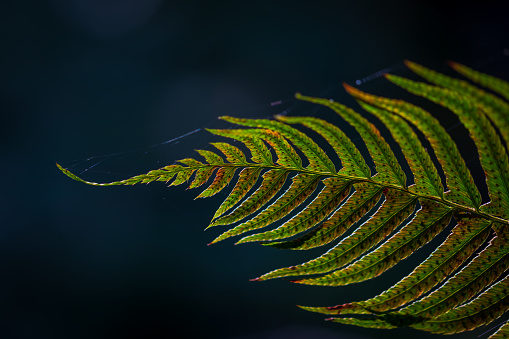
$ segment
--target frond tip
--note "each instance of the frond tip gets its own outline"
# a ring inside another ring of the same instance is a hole
[[[244,234],[236,243],[260,242],[264,246],[282,249],[303,250],[334,244],[321,255],[304,263],[276,269],[251,280],[257,281],[289,277],[297,284],[339,286],[365,281],[379,276],[434,239],[444,239],[429,256],[409,274],[384,292],[369,299],[325,307],[298,306],[305,310],[335,316],[328,319],[334,322],[372,328],[388,329],[405,326],[434,333],[449,334],[468,331],[489,323],[507,313],[509,305],[509,161],[507,150],[509,137],[509,83],[455,63],[450,66],[471,81],[487,88],[482,89],[467,81],[444,75],[409,61],[404,62],[408,68],[432,84],[418,82],[386,73],[386,79],[411,93],[422,97],[451,111],[468,132],[478,152],[490,201],[482,205],[480,189],[452,137],[431,112],[406,101],[373,95],[346,84],[345,88],[358,102],[361,108],[384,125],[389,133],[385,135],[361,114],[333,100],[295,94],[297,99],[328,107],[359,133],[368,155],[364,157],[356,144],[338,127],[316,117],[275,116],[275,120],[220,117],[226,121],[243,127],[238,129],[208,129],[214,136],[236,140],[236,145],[223,141],[210,143],[216,150],[196,150],[202,159],[185,158],[165,167],[123,180],[107,183],[97,183],[84,180],[58,164],[58,168],[73,180],[96,186],[130,185],[160,181],[172,186],[188,183],[190,188],[206,187],[196,198],[212,197],[229,187],[230,192],[214,214],[209,227],[228,226],[211,244]],[[509,332],[507,321],[490,338],[506,338]],[[419,139],[422,135],[433,148],[430,153]],[[304,132],[307,128],[317,135],[316,141]],[[390,149],[391,139],[400,146],[400,150]],[[321,145],[327,145],[336,154],[327,154]],[[372,170],[366,161],[375,165]]]

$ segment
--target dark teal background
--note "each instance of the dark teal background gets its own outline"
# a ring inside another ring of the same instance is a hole
[[[352,83],[388,67],[403,72],[401,60],[408,59],[442,69],[446,60],[455,60],[508,79],[508,63],[501,50],[509,47],[508,7],[501,2],[317,1],[260,1],[249,4],[239,1],[79,0],[25,1],[1,5],[0,101],[2,116],[0,139],[2,189],[0,193],[0,338],[357,338],[433,338],[428,334],[410,330],[376,331],[323,322],[323,316],[302,311],[294,305],[331,305],[370,297],[386,289],[432,249],[427,249],[391,270],[392,277],[341,288],[299,286],[286,281],[248,282],[254,277],[281,266],[299,263],[321,253],[284,252],[255,245],[232,246],[232,240],[209,247],[205,245],[220,233],[215,229],[203,232],[224,195],[206,200],[192,200],[199,193],[180,187],[168,189],[158,183],[147,186],[95,188],[72,181],[56,170],[55,160],[94,181],[117,180],[193,155],[193,149],[205,147],[210,139],[203,130],[172,144],[160,144],[197,128],[218,127],[217,115],[264,117],[287,110],[288,114],[328,114],[292,100],[294,92],[332,97],[354,105],[341,89],[341,81]],[[384,89],[384,79],[374,80],[371,86]],[[476,338],[483,330],[457,338]],[[270,106],[281,99],[282,105]]]

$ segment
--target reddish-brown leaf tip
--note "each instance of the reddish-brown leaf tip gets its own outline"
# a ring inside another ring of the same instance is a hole
[[[453,61],[447,61],[447,64],[448,66],[453,68],[453,69],[457,67],[458,65],[459,64]]]
[[[342,82],[342,84],[344,88],[347,92],[351,94],[353,92],[355,92],[356,88],[352,86],[345,82]]]

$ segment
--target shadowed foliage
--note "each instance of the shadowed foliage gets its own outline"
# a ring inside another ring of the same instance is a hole
[[[489,323],[503,315],[509,307],[509,231],[509,168],[507,150],[509,139],[509,83],[455,63],[449,65],[468,80],[456,79],[407,61],[407,67],[424,79],[426,83],[386,74],[389,81],[413,94],[427,99],[453,112],[469,133],[476,146],[489,194],[489,202],[482,204],[479,190],[453,139],[434,116],[424,109],[409,102],[369,94],[345,84],[345,88],[366,112],[377,118],[388,130],[392,139],[398,144],[404,159],[398,159],[378,129],[362,115],[333,100],[297,95],[298,99],[325,106],[333,110],[359,133],[369,155],[363,156],[351,139],[337,126],[315,117],[276,116],[275,120],[220,117],[224,120],[243,127],[238,129],[215,129],[208,132],[231,141],[211,143],[218,151],[198,150],[202,160],[186,158],[174,164],[117,182],[97,183],[85,181],[58,165],[65,174],[78,181],[97,186],[128,185],[158,181],[176,185],[190,182],[189,189],[209,184],[197,197],[211,197],[237,179],[230,193],[215,213],[208,228],[229,224],[230,228],[215,238],[210,244],[243,234],[236,244],[252,242],[283,249],[304,250],[336,242],[320,256],[302,264],[276,269],[252,280],[258,281],[291,276],[295,283],[311,285],[338,286],[364,281],[380,275],[432,240],[448,226],[452,228],[445,240],[409,274],[384,292],[367,300],[326,307],[299,306],[309,311],[332,315],[331,321],[373,328],[393,328],[407,326],[434,333],[449,334],[470,330]],[[509,326],[506,322],[490,338],[507,338]],[[336,154],[328,154],[317,144],[327,142]],[[433,152],[427,150],[419,138],[428,140]],[[252,158],[247,159],[246,153],[232,144],[248,149]],[[314,131],[315,140],[299,129]],[[412,173],[405,173],[401,166],[404,161]],[[375,164],[373,172],[365,161]]]

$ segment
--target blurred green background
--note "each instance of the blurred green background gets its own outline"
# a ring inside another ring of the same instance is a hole
[[[287,114],[323,114],[292,99],[295,92],[332,97],[353,104],[341,88],[341,81],[354,82],[388,67],[401,72],[404,58],[432,67],[443,67],[446,60],[454,60],[508,79],[508,63],[502,51],[509,46],[508,6],[504,2],[318,1],[217,1],[107,0],[27,0],[1,4],[1,101],[0,148],[2,163],[0,250],[0,338],[350,338],[434,338],[428,334],[404,329],[389,332],[363,329],[324,322],[323,316],[299,310],[295,305],[331,305],[374,296],[388,287],[430,252],[420,253],[391,270],[391,279],[379,279],[343,288],[299,286],[285,281],[251,282],[247,280],[281,266],[296,264],[321,254],[280,251],[251,244],[232,247],[233,241],[206,246],[220,231],[203,231],[224,196],[193,201],[198,192],[179,187],[169,189],[160,184],[136,187],[95,188],[75,182],[62,175],[54,165],[56,160],[90,180],[118,180],[186,157],[212,139],[202,130],[174,142],[162,143],[199,128],[223,126],[215,119],[221,115],[263,118],[286,110]],[[384,79],[372,80],[372,87],[385,88]],[[457,338],[476,338],[483,330]]]

